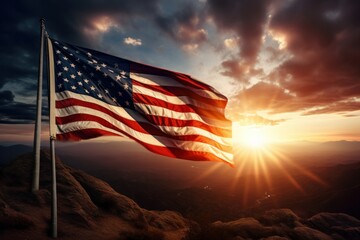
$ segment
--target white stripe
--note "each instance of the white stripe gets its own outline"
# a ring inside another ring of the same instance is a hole
[[[211,99],[219,100],[223,101],[227,101],[225,97],[223,98],[219,97],[218,95],[211,91],[207,90],[198,89],[184,85],[177,81],[176,81],[169,77],[156,75],[147,74],[131,73],[130,71],[130,78],[135,80],[144,84],[155,86],[165,86],[180,87],[188,89],[197,94],[200,96]]]
[[[79,99],[80,100],[89,102],[94,103],[115,112],[119,115],[128,119],[134,119],[141,122],[149,122],[147,120],[135,111],[128,109],[125,110],[124,108],[108,104],[101,101],[92,97],[85,95],[74,93],[70,91],[64,91],[56,94],[56,99],[61,100],[69,98]],[[156,116],[170,117],[175,119],[184,120],[191,120],[193,119],[214,127],[221,128],[227,130],[231,130],[232,126],[229,121],[211,120],[213,119],[202,118],[198,115],[194,113],[192,115],[196,118],[188,118],[184,119],[184,114],[159,107],[153,106],[149,106],[144,104],[140,104],[143,105],[138,108],[144,108],[144,112],[150,112],[146,114],[154,115],[150,113],[153,108],[157,114]],[[128,114],[132,112],[132,115]],[[140,105],[139,103],[135,105]]]
[[[135,105],[137,110],[142,112],[142,114],[150,115],[155,116],[166,117],[171,118],[177,120],[194,120],[203,122],[209,125],[215,126],[219,126],[223,128],[231,128],[231,125],[229,121],[222,121],[208,118],[201,116],[196,113],[190,112],[179,112],[168,109],[162,107],[151,105],[136,103],[133,104]]]
[[[232,154],[223,151],[209,144],[200,142],[188,141],[183,141],[175,140],[164,137],[157,136],[155,137],[151,135],[139,132],[125,125],[120,122],[115,123],[114,125],[136,139],[141,142],[146,144],[163,147],[169,147],[178,148],[182,150],[191,151],[197,151],[209,153],[213,154],[221,159],[225,159],[232,160]],[[83,129],[98,129],[105,130],[116,134],[120,134],[115,130],[113,130],[93,121],[81,121],[79,122],[75,122],[64,124],[58,125],[59,134],[66,133]]]
[[[199,107],[206,109],[210,109],[215,112],[215,111],[223,114],[224,112],[224,108],[218,108],[215,106],[207,104],[197,101],[194,99],[190,97],[184,96],[172,96],[164,94],[155,90],[149,89],[145,87],[136,85],[133,85],[133,93],[136,93],[152,97],[158,99],[162,100],[169,103],[179,105],[186,105],[190,104]]]
[[[203,129],[195,127],[182,127],[160,126],[156,125],[146,122],[154,127],[171,136],[176,136],[197,135],[201,135],[211,139],[225,146],[232,146],[232,138],[221,137],[214,134]],[[70,106],[65,108],[56,109],[56,115],[59,117],[64,117],[72,115],[78,113],[87,114],[99,117],[115,125],[120,121],[109,115],[98,110],[81,106]],[[131,116],[127,115],[126,119],[130,120],[135,121]],[[117,115],[121,115],[117,112],[112,112]],[[123,117],[125,116],[120,116]]]

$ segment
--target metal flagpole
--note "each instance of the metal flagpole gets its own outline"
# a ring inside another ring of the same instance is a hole
[[[57,238],[57,194],[56,175],[56,170],[55,151],[55,137],[51,136],[50,137],[51,159],[52,165],[52,196],[51,215],[51,233],[53,238]]]
[[[37,113],[36,118],[34,136],[33,154],[34,158],[34,167],[32,187],[32,192],[39,190],[39,185],[40,163],[40,144],[41,122],[42,100],[43,66],[43,59],[44,43],[45,23],[44,19],[41,19],[40,22],[41,27],[40,48],[39,64],[38,81],[37,100],[36,111]]]
[[[52,192],[51,215],[51,234],[53,238],[57,238],[57,194],[56,171],[55,147],[56,134],[55,113],[55,90],[54,61],[52,44],[46,32],[47,45],[48,55],[47,53],[48,61],[48,93],[49,115],[49,126],[50,140],[51,162],[51,169],[52,189],[51,194]]]

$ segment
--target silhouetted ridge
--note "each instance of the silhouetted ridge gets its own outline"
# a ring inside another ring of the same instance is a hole
[[[179,213],[168,211],[161,212],[149,211],[141,208],[131,199],[118,193],[107,183],[78,170],[73,169],[63,164],[57,157],[56,159],[58,200],[59,238],[66,239],[155,239],[180,239],[189,236],[190,222],[182,217]],[[23,233],[35,236],[30,239],[46,239],[50,220],[51,180],[51,164],[49,150],[41,151],[40,190],[34,194],[30,192],[33,166],[32,154],[26,154],[18,158],[2,169],[0,175],[0,239],[17,239],[19,232],[14,230],[22,229]]]

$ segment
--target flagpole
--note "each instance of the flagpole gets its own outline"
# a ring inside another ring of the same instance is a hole
[[[48,95],[49,117],[49,132],[50,142],[51,164],[51,177],[52,187],[51,191],[52,195],[51,210],[51,235],[53,238],[57,238],[57,227],[58,229],[57,223],[58,219],[57,212],[57,189],[56,170],[55,147],[56,135],[55,112],[55,89],[54,62],[53,49],[51,41],[47,33],[45,33],[47,45],[47,51],[48,69],[47,67],[48,75]]]
[[[51,215],[51,234],[53,238],[57,238],[57,194],[56,175],[56,169],[55,150],[55,137],[51,136],[50,137],[50,146],[51,152],[52,172],[52,196]]]
[[[34,164],[33,178],[32,187],[32,192],[38,191],[39,189],[40,162],[40,144],[41,138],[40,140],[41,128],[41,120],[42,114],[41,116],[42,106],[42,96],[43,74],[43,60],[44,42],[45,24],[45,20],[41,18],[40,23],[40,28],[41,32],[40,41],[40,54],[39,59],[38,82],[37,97],[36,112],[37,112],[35,125],[34,138],[33,148]]]

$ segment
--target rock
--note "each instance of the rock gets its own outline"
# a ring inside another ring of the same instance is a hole
[[[332,238],[324,233],[319,231],[318,230],[307,227],[296,227],[294,230],[295,235],[297,240],[332,240]]]
[[[147,222],[144,215],[142,210],[134,201],[127,197],[118,193],[109,185],[105,182],[101,180],[87,174],[81,171],[76,170],[72,170],[72,173],[77,180],[86,191],[89,195],[92,201],[98,206],[105,210],[113,213],[118,215],[124,219],[133,223],[139,227],[147,227]]]
[[[261,222],[265,224],[266,225],[273,225],[284,224],[287,226],[292,228],[295,227],[300,219],[292,210],[288,209],[275,209],[267,211],[266,211],[264,215],[263,216],[259,218]]]
[[[228,222],[223,222],[219,221],[215,222],[211,225],[214,229],[220,232],[235,236],[240,236],[244,238],[257,238],[255,239],[267,237],[274,235],[273,233],[273,229],[270,227],[263,226],[259,221],[253,218],[241,218],[239,219],[234,221]]]

